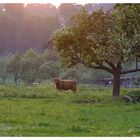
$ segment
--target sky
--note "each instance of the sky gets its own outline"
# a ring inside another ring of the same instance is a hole
[[[93,3],[96,1],[94,0],[0,0],[0,3],[12,3],[10,2],[15,3],[26,3],[24,4],[33,3],[51,3],[55,5],[57,7],[62,3],[74,3],[83,4],[84,5],[86,3]]]
[[[86,1],[82,0],[23,0],[27,2],[25,3],[29,3],[29,1],[33,1],[33,2],[37,1],[38,4],[38,2],[41,3],[51,3],[57,7],[62,3],[77,3],[85,5],[83,4],[88,3],[93,3],[93,0],[84,0]]]
[[[26,3],[24,4],[33,3],[51,3],[58,7],[61,3],[76,3],[85,5],[83,4],[87,3],[123,3],[121,2],[126,3],[140,3],[140,1],[138,0],[122,0],[124,1],[120,0],[0,0],[0,3]]]

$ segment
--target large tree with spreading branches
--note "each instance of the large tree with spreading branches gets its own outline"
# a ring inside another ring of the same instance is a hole
[[[91,14],[89,14],[84,10],[73,18],[74,24],[68,27],[62,29],[56,33],[55,38],[55,42],[58,50],[63,58],[64,62],[66,63],[68,67],[81,63],[87,67],[99,70],[105,70],[113,75],[113,98],[118,98],[120,94],[120,79],[121,75],[138,71],[140,71],[140,68],[138,68],[138,61],[140,54],[140,46],[139,48],[140,42],[140,4],[117,4],[111,11],[105,12],[101,9]],[[136,63],[136,64],[134,69],[123,69],[124,64],[128,62],[131,63]]]

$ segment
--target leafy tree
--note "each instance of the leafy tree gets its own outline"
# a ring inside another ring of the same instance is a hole
[[[74,67],[69,69],[67,68],[63,68],[63,73],[62,71],[61,77],[65,79],[76,79],[78,82],[80,78],[80,73],[78,73],[79,71]],[[82,75],[81,76],[82,78]]]
[[[100,70],[104,70],[112,74],[114,79],[113,84],[113,98],[118,98],[120,94],[120,79],[121,75],[133,72],[139,71],[137,64],[135,69],[124,71],[122,65],[129,61],[132,64],[133,60],[139,56],[139,49],[137,46],[139,43],[139,38],[140,25],[139,18],[140,10],[139,5],[135,4],[121,4],[116,6],[114,10],[110,12],[104,12],[102,9],[89,15],[86,11],[84,11],[76,16],[77,25],[65,28],[57,32],[55,38],[55,42],[57,47],[60,54],[64,59],[64,61],[69,67],[81,63],[89,68]]]
[[[14,79],[14,81],[17,85],[18,79],[19,81],[23,72],[22,65],[22,57],[19,53],[18,51],[9,61],[7,68],[7,72],[13,75]]]
[[[29,50],[28,49],[24,55],[23,54],[23,58],[22,67],[23,71],[21,79],[27,83],[31,84],[37,81],[37,79],[38,81],[40,77],[39,68],[42,62],[39,56],[34,50],[30,49]]]
[[[59,77],[59,72],[60,68],[57,62],[51,61],[47,61],[40,66],[40,70],[41,76],[42,76],[44,80],[49,79],[56,77]]]
[[[59,61],[60,63],[60,58],[58,54],[54,48],[52,49],[46,49],[46,50],[43,55],[42,58],[44,61],[41,65],[39,69],[42,77],[44,80],[56,77],[59,77],[60,69],[60,65]]]

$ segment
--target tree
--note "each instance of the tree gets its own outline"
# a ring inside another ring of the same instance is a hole
[[[23,72],[21,78],[22,80],[29,84],[31,84],[37,81],[37,79],[38,81],[40,77],[39,68],[42,62],[40,57],[34,50],[30,49],[28,50],[27,50],[25,54],[24,53],[22,60],[23,58],[22,64],[22,68]]]
[[[14,81],[16,85],[19,79],[20,81],[21,76],[23,72],[22,65],[22,57],[19,53],[18,51],[9,61],[8,65],[7,66],[7,72],[13,75],[14,77]]]
[[[47,61],[41,65],[39,69],[40,69],[41,76],[42,76],[44,80],[47,79],[58,77],[59,77],[59,74],[60,68],[57,62],[51,61]]]
[[[60,63],[60,58],[58,54],[54,48],[53,49],[51,48],[48,49],[47,48],[42,57],[43,61],[44,60],[42,64],[40,65],[39,72],[40,72],[42,77],[44,80],[56,77],[59,77],[60,69],[60,65],[59,61]]]
[[[132,4],[120,4],[115,7],[112,11],[105,12],[101,9],[98,11],[91,13],[93,14],[88,14],[85,10],[80,14],[76,15],[77,25],[65,28],[64,28],[56,33],[55,38],[55,42],[57,47],[60,54],[64,59],[64,63],[70,67],[79,63],[81,63],[89,68],[100,70],[104,70],[112,74],[114,79],[113,84],[113,98],[118,98],[120,94],[120,79],[121,75],[133,72],[140,71],[137,64],[135,69],[125,71],[122,66],[127,62],[133,63],[132,59],[133,61],[140,54],[140,50],[137,46],[140,42],[139,38],[140,28],[139,16],[140,12],[140,5]]]

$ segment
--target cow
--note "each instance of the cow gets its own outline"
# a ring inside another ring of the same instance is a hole
[[[77,90],[76,85],[76,81],[74,80],[63,80],[59,78],[53,78],[55,84],[57,89],[61,91],[62,90],[73,90],[71,91],[76,92]]]

